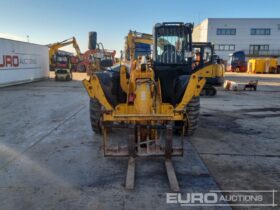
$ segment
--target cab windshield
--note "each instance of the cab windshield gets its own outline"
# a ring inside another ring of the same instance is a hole
[[[189,41],[188,38],[188,34],[186,30],[184,30],[183,26],[182,28],[174,27],[170,27],[166,28],[160,28],[157,34],[156,45],[157,43],[156,52],[156,58],[157,62],[161,63],[172,64],[184,64],[187,62],[187,58],[185,57],[185,53],[189,51],[187,49]]]
[[[67,57],[62,56],[58,56],[57,58],[57,62],[60,63],[66,64],[68,60]]]

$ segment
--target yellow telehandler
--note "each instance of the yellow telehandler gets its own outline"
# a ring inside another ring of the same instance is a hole
[[[213,64],[211,59],[205,60],[202,65],[198,65],[194,70],[193,65],[193,54],[192,35],[193,25],[188,23],[174,22],[169,22],[165,23],[159,23],[154,26],[152,41],[153,43],[152,57],[146,54],[138,57],[130,57],[130,63],[122,62],[117,66],[105,71],[98,71],[93,73],[88,80],[83,81],[85,87],[90,97],[90,118],[93,131],[97,134],[102,134],[103,138],[104,156],[129,156],[126,180],[126,189],[134,189],[135,163],[136,156],[164,156],[167,173],[171,190],[175,192],[180,190],[171,159],[172,156],[183,156],[183,142],[186,133],[191,134],[197,129],[200,108],[199,97],[201,91],[206,82],[206,78],[210,78],[215,77],[215,72],[223,67],[218,64]],[[119,136],[114,131],[114,129],[124,129]],[[176,134],[180,134],[180,138],[173,138],[173,134],[176,129]],[[111,134],[113,138],[108,138]]]

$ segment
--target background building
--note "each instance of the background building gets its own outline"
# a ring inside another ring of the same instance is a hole
[[[212,42],[215,46],[215,52],[222,58],[226,60],[228,59],[230,53],[241,50],[245,51],[247,56],[271,56],[280,57],[280,18],[208,18],[203,21],[199,24],[194,27],[193,36],[193,41],[200,42]]]

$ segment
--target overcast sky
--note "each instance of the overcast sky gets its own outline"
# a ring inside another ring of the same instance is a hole
[[[124,38],[130,29],[152,34],[152,27],[156,22],[171,21],[192,22],[196,24],[207,18],[222,17],[243,17],[276,18],[280,17],[280,0],[274,0],[199,0],[141,0],[139,1],[127,0],[45,0],[0,0],[0,37],[10,37],[14,39],[27,40],[28,35],[30,42],[41,44],[47,44],[63,40],[75,36],[83,52],[87,50],[88,36],[88,31],[97,31],[98,35],[98,41],[103,43],[105,48],[110,49],[121,50],[124,45]],[[73,50],[70,46],[65,50]]]

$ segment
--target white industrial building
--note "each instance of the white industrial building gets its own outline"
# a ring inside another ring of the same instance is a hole
[[[49,73],[49,54],[47,46],[18,41],[0,38],[0,87],[5,86],[33,81],[48,77]]]
[[[246,55],[250,57],[261,56],[271,56],[280,57],[280,18],[208,18],[203,21],[199,24],[194,27],[193,36],[193,41],[198,42],[212,42],[214,45],[216,54],[220,56],[223,60],[228,60],[229,54],[236,51],[245,51]]]

